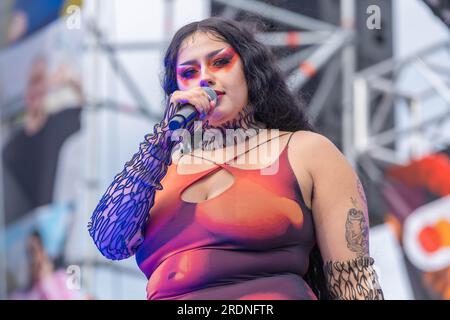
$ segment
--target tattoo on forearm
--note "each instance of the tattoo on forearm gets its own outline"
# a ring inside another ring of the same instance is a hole
[[[369,254],[368,233],[369,235],[368,227],[365,220],[363,211],[359,210],[355,208],[351,208],[348,213],[346,223],[345,225],[346,229],[346,236],[347,246],[351,251],[356,252],[357,256],[361,257],[365,256]]]
[[[383,300],[384,296],[381,288],[379,284],[377,275],[373,267],[374,260],[370,257],[360,257],[352,260],[343,262],[329,261],[324,266],[324,272],[326,276],[328,290],[332,299],[341,300],[353,300],[357,299],[372,300]]]

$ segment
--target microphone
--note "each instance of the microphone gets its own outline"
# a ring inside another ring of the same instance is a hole
[[[189,126],[194,119],[198,117],[198,112],[193,105],[189,103],[186,103],[179,106],[179,110],[177,112],[169,121],[169,130],[175,130],[181,128],[185,128]],[[215,91],[209,87],[201,87],[207,94],[209,98],[209,101],[215,101],[217,104],[217,95]]]

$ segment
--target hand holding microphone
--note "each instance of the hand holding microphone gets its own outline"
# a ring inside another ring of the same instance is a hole
[[[170,99],[170,103],[178,104],[179,108],[178,110],[169,120],[169,130],[175,130],[181,128],[188,128],[193,121],[198,118],[202,119],[214,109],[217,103],[217,95],[215,91],[208,87],[197,87],[192,89],[184,91],[174,91]]]

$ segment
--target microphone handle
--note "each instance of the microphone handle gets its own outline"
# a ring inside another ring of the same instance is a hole
[[[192,104],[187,103],[179,106],[179,111],[170,119],[169,124],[169,129],[171,130],[175,130],[181,128],[186,128],[190,126],[190,125],[198,115],[198,111],[196,109]]]
[[[199,114],[195,107],[192,104],[186,103],[179,106],[179,110],[169,121],[169,130],[175,130],[181,128],[187,128]],[[217,94],[212,88],[208,87],[201,87],[206,93],[208,95],[209,101],[214,101],[217,105]]]

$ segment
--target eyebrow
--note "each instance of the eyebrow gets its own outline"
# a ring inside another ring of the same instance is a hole
[[[211,52],[206,55],[206,58],[209,59],[225,49],[227,48],[222,48]],[[196,60],[189,60],[184,62],[178,65],[182,66],[187,65],[196,64]]]

